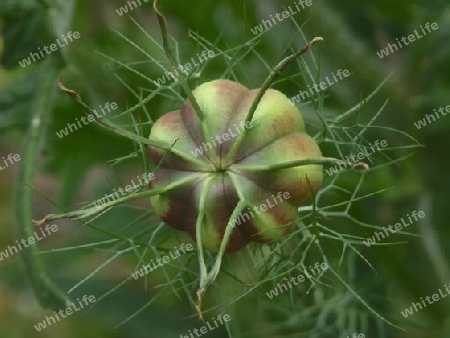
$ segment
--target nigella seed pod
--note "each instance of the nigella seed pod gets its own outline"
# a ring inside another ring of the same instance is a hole
[[[166,154],[165,150],[149,147],[150,155],[155,163],[162,162],[151,184],[152,189],[163,189],[163,193],[151,197],[151,203],[157,215],[166,223],[176,229],[186,231],[196,240],[196,226],[201,226],[201,237],[204,248],[214,252],[218,251],[228,223],[239,201],[246,205],[234,223],[234,227],[226,247],[227,252],[239,250],[251,241],[263,243],[276,241],[292,230],[290,223],[298,219],[298,207],[310,199],[311,191],[318,191],[322,182],[322,164],[311,164],[282,168],[275,166],[297,160],[318,158],[322,156],[320,149],[313,139],[306,133],[303,118],[299,110],[279,91],[270,89],[265,92],[250,121],[246,121],[249,110],[259,90],[250,90],[236,82],[221,79],[205,83],[197,87],[192,93],[203,113],[203,120],[199,118],[188,100],[180,110],[168,112],[156,121],[151,131],[150,140],[174,144],[172,151]],[[201,208],[203,217],[198,221]]]

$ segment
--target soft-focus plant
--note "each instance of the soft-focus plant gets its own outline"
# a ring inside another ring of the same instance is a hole
[[[380,228],[352,217],[350,208],[357,202],[386,190],[364,192],[366,177],[406,158],[391,158],[390,152],[418,147],[418,142],[406,133],[374,124],[387,102],[369,119],[365,114],[365,104],[377,94],[384,82],[371,94],[355,106],[333,118],[327,117],[324,111],[324,94],[320,92],[312,99],[315,115],[307,117],[314,122],[308,126],[298,108],[280,91],[270,88],[286,82],[307,85],[320,80],[321,65],[310,48],[322,38],[308,41],[295,21],[297,33],[284,51],[289,55],[271,66],[256,50],[266,31],[242,45],[224,49],[193,32],[189,33],[200,49],[214,50],[224,70],[219,77],[198,83],[210,61],[186,76],[175,70],[180,63],[177,43],[168,34],[165,19],[154,2],[162,34],[161,45],[133,19],[134,24],[155,45],[166,54],[166,62],[160,62],[143,47],[116,31],[121,38],[145,57],[146,61],[176,75],[172,83],[155,87],[155,82],[131,64],[103,55],[110,62],[118,80],[138,99],[139,103],[112,117],[94,119],[102,127],[135,143],[136,151],[128,156],[141,156],[144,170],[156,173],[150,188],[143,183],[132,193],[103,204],[100,199],[79,210],[48,215],[35,225],[70,217],[111,237],[111,241],[95,243],[99,248],[109,244],[115,254],[70,290],[74,290],[101,271],[105,266],[126,253],[134,253],[137,257],[136,270],[178,243],[190,240],[182,232],[169,230],[164,223],[178,230],[186,230],[198,248],[143,279],[146,286],[151,285],[160,289],[147,304],[124,320],[121,325],[138,314],[159,297],[184,296],[200,316],[249,299],[257,300],[275,325],[264,328],[254,328],[256,334],[268,330],[275,335],[298,329],[309,333],[311,337],[327,333],[355,332],[368,327],[372,320],[382,332],[384,323],[394,324],[380,314],[355,291],[354,265],[357,258],[372,268],[369,261],[358,249],[364,238],[358,230]],[[366,160],[363,169],[344,170],[331,177],[323,177],[323,166],[337,165],[348,153],[357,153],[372,145],[366,137],[369,130],[390,132],[396,140],[402,138],[409,144],[386,147]],[[118,233],[93,225],[97,219],[134,199],[150,197],[152,207],[138,219],[131,221]],[[310,279],[311,285],[291,289],[278,298],[289,298],[295,310],[285,308],[275,300],[266,299],[266,292],[275,288],[283,281],[302,273],[318,262],[327,263],[328,269]],[[239,64],[250,53],[266,67],[267,79],[256,89],[249,90],[248,80],[237,75],[243,71]],[[146,120],[137,120],[134,114],[158,96],[174,104],[172,112],[159,111],[160,118],[156,119],[146,110]],[[125,70],[137,74],[153,88],[144,98],[117,73]],[[280,192],[290,196],[265,212],[236,224],[241,215],[275,197]],[[238,134],[217,146],[205,147],[199,156],[192,155],[196,149],[236,126],[242,126]],[[59,87],[81,105],[88,116],[95,114],[78,93],[59,82]],[[333,220],[346,219],[352,226],[345,229],[333,227]],[[338,245],[343,248],[340,257],[331,256],[328,251]],[[132,280],[132,275],[100,298],[102,300],[125,283]],[[296,44],[299,36],[307,43],[302,49]],[[293,64],[300,69],[298,73],[290,74]],[[296,300],[308,293],[314,294],[312,298]],[[333,154],[338,158],[322,156],[322,152]],[[127,157],[115,159],[115,163],[126,161]],[[148,226],[142,226],[141,220],[149,220]],[[130,121],[131,127],[123,126],[124,121]],[[320,324],[313,324],[318,315]],[[139,224],[139,231],[131,231]]]

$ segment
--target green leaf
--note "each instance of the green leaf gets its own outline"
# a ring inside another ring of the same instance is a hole
[[[3,27],[1,31],[4,41],[4,51],[0,60],[0,64],[8,69],[14,68],[18,66],[20,61],[29,58],[30,64],[34,61],[31,57],[31,53],[35,53],[36,62],[40,62],[47,54],[40,58],[39,49],[56,42],[56,39],[66,32],[70,20],[63,19],[70,17],[73,5],[71,0],[66,1],[63,3],[59,0],[48,1],[48,4],[42,0],[5,0],[0,3],[0,16],[3,20]],[[60,48],[51,53],[58,56],[55,60],[63,65],[62,55],[66,49]]]

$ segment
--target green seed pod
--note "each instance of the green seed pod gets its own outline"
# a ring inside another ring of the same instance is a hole
[[[292,229],[288,224],[298,218],[298,207],[311,198],[311,190],[318,191],[322,182],[322,165],[312,164],[281,169],[272,168],[276,165],[296,160],[317,158],[322,156],[320,149],[313,139],[306,133],[303,118],[299,110],[279,91],[270,89],[265,92],[250,122],[245,122],[249,110],[259,90],[250,90],[239,83],[227,80],[216,80],[199,85],[192,93],[204,115],[202,122],[188,102],[179,110],[167,113],[157,120],[151,132],[150,140],[172,144],[177,140],[172,151],[166,155],[152,182],[152,188],[159,189],[171,187],[167,192],[151,197],[151,203],[157,215],[165,222],[176,229],[187,231],[195,241],[196,235],[196,225],[202,198],[204,199],[204,216],[200,224],[204,248],[217,253],[231,216],[239,201],[243,201],[246,206],[234,223],[234,228],[226,248],[227,252],[239,250],[251,241],[265,243],[280,239]],[[149,147],[150,156],[157,163],[163,159],[166,151]]]

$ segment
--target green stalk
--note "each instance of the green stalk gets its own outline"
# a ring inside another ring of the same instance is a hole
[[[286,169],[302,166],[309,165],[330,165],[337,164],[343,161],[338,159],[329,157],[318,157],[316,158],[311,158],[298,160],[294,160],[286,162],[274,164],[266,165],[258,165],[250,166],[252,165],[247,165],[240,167],[238,165],[230,166],[231,171],[235,167],[239,167],[238,171],[268,171]],[[358,163],[358,165],[363,165],[362,163]]]
[[[192,180],[198,179],[198,175],[192,175],[182,179],[175,181],[161,189],[154,189],[136,193],[131,194],[106,203],[102,204],[102,206],[94,206],[89,208],[78,210],[72,211],[67,213],[59,214],[50,214],[46,216],[42,219],[37,221],[33,221],[34,226],[39,226],[53,220],[72,218],[81,219],[99,214],[100,213],[106,211],[111,208],[133,200],[145,197],[150,197],[156,195],[161,194],[176,188]]]
[[[198,314],[201,321],[203,320],[201,309],[201,305],[202,299],[203,294],[202,289],[205,284],[207,280],[208,274],[204,256],[204,250],[202,236],[202,227],[204,219],[205,213],[205,206],[207,193],[210,185],[213,179],[209,179],[209,180],[205,182],[205,186],[200,197],[199,206],[199,213],[196,222],[196,240],[198,253],[200,276],[200,286],[197,292],[197,297],[196,310]]]
[[[52,56],[47,56],[41,67],[39,86],[40,90],[36,94],[32,106],[33,112],[26,139],[24,149],[21,155],[20,183],[15,186],[15,220],[17,236],[17,240],[27,239],[34,236],[34,229],[31,222],[33,210],[32,204],[33,196],[33,191],[26,186],[33,185],[39,157],[40,144],[46,132],[49,123],[53,100],[56,90],[56,82],[60,72],[59,68]],[[55,286],[46,275],[44,265],[37,254],[38,252],[36,243],[22,249],[20,253],[27,275],[38,301],[42,307],[54,310],[58,310],[69,307],[70,302],[66,295]]]
[[[270,87],[276,78],[282,71],[285,67],[297,58],[307,52],[312,46],[318,42],[323,41],[323,37],[316,37],[313,39],[300,50],[290,55],[284,59],[279,63],[277,65],[271,72],[261,87],[249,110],[245,122],[251,122],[254,114],[261,100],[265,93]]]
[[[205,116],[192,92],[192,91],[189,87],[185,77],[176,69],[176,62],[169,44],[167,26],[166,19],[159,9],[159,0],[154,0],[153,7],[158,19],[158,21],[161,32],[164,52],[172,70],[179,83],[189,100],[188,104],[190,104],[200,120],[200,122],[204,138],[204,139],[208,140],[210,136],[206,127],[205,122]]]
[[[172,152],[172,148],[170,144],[167,144],[163,142],[152,141],[148,139],[135,134],[105,119],[99,119],[92,110],[81,98],[79,94],[76,91],[66,88],[62,83],[60,78],[57,83],[59,88],[66,93],[72,98],[76,100],[78,104],[80,104],[85,112],[88,116],[92,116],[97,124],[119,135],[127,138],[138,143],[149,145],[153,147],[167,151]]]
[[[155,0],[153,5],[155,13],[157,14],[158,21],[161,32],[163,45],[163,49],[165,53],[167,59],[178,81],[191,102],[190,102],[197,115],[202,122],[204,121],[204,115],[199,106],[189,87],[185,78],[181,73],[177,71],[176,66],[176,62],[173,56],[173,54],[168,41],[168,34],[166,20],[164,16],[160,11],[158,7],[159,5],[159,0]]]
[[[175,155],[195,165],[202,164],[201,161],[187,155],[174,147],[174,145],[178,140],[177,138],[172,145],[168,143],[159,141],[153,141],[131,132],[110,121],[106,119],[99,119],[95,114],[91,108],[84,102],[79,94],[76,91],[66,88],[59,79],[58,84],[59,88],[66,93],[78,103],[83,109],[86,114],[93,117],[96,124],[114,133],[124,137],[139,144],[143,144],[151,146],[155,148],[163,150],[167,152]]]
[[[230,239],[232,233],[235,227],[235,222],[239,216],[246,206],[246,203],[241,199],[236,206],[225,229],[224,235],[221,242],[218,254],[217,254],[215,263],[209,272],[210,273],[206,273],[206,267],[204,262],[203,253],[203,247],[200,241],[201,241],[201,231],[198,229],[201,228],[201,223],[196,224],[197,228],[197,242],[201,244],[199,244],[199,256],[201,269],[200,283],[200,287],[197,291],[197,300],[196,309],[200,320],[204,319],[203,318],[201,310],[201,303],[204,295],[207,289],[215,280],[220,271],[223,256]],[[200,252],[202,256],[200,257]],[[201,252],[200,250],[201,245]]]
[[[312,46],[318,42],[323,41],[323,37],[315,37],[300,50],[290,55],[277,64],[266,79],[260,89],[257,95],[253,101],[250,107],[246,117],[245,122],[251,122],[253,118],[255,112],[259,104],[267,90],[268,90],[276,78],[282,71],[285,67],[297,58],[307,52]],[[247,128],[244,128],[233,145],[228,154],[228,158],[233,158],[237,150],[243,141],[248,130]]]

